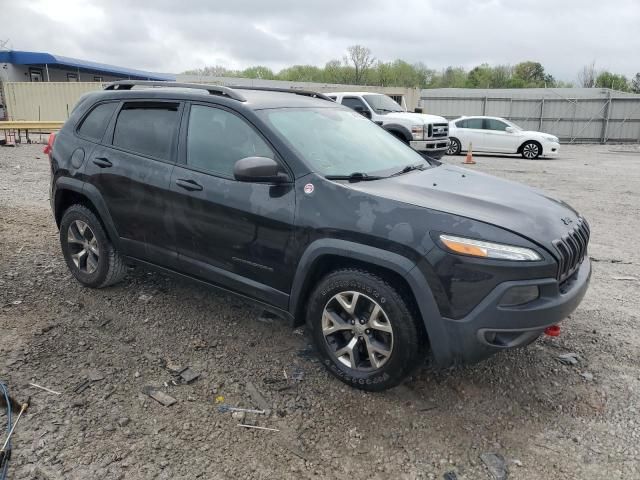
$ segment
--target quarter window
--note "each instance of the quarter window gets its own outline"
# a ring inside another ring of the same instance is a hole
[[[187,165],[227,177],[233,177],[233,171],[236,161],[248,157],[257,156],[275,159],[274,152],[246,121],[234,114],[222,109],[198,105],[192,105],[190,113],[187,137]]]
[[[80,135],[96,141],[100,141],[104,134],[107,126],[117,105],[118,104],[111,102],[113,103],[104,103],[95,107],[83,121],[78,131]]]
[[[135,102],[125,104],[118,115],[113,138],[113,145],[130,151],[167,161],[171,159],[176,135],[178,120],[178,104],[168,103]]]

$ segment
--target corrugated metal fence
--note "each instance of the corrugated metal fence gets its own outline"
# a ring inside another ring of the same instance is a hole
[[[634,95],[603,89],[549,89],[501,90],[435,89],[437,90],[421,90],[421,105],[426,112],[452,119],[462,116],[482,115],[503,117],[510,120],[528,130],[543,131],[557,136],[565,143],[640,142],[640,95]]]
[[[82,95],[102,88],[102,84],[97,82],[2,82],[1,87],[5,104],[5,114],[8,120],[45,121],[63,121],[67,119],[74,106]]]

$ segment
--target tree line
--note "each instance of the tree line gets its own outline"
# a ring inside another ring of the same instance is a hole
[[[630,80],[624,75],[596,69],[595,61],[586,66],[578,73],[576,82],[566,82],[556,79],[546,71],[541,63],[533,61],[526,61],[513,65],[498,65],[494,66],[484,63],[469,70],[462,67],[450,67],[440,70],[430,69],[422,62],[410,63],[400,59],[386,62],[376,59],[369,48],[359,45],[354,45],[347,48],[347,54],[341,59],[332,59],[322,67],[311,65],[294,65],[276,72],[265,66],[254,66],[241,70],[234,70],[219,66],[211,66],[185,71],[184,74],[203,76],[231,77],[323,83],[422,88],[532,88],[539,87],[556,88],[577,86],[591,88],[609,88],[622,91],[640,93],[640,73]]]

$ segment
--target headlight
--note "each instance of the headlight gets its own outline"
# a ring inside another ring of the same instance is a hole
[[[452,252],[475,257],[521,261],[535,261],[543,259],[538,253],[533,250],[526,248],[465,238],[441,234],[440,239],[446,248]]]
[[[411,128],[412,136],[414,140],[423,140],[424,138],[424,132],[425,126],[421,125],[413,125]]]
[[[553,136],[545,136],[544,138],[548,141],[558,143],[559,141],[559,139],[557,137]]]

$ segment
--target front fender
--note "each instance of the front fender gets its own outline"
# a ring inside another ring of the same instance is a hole
[[[437,362],[446,364],[450,355],[449,340],[439,310],[427,281],[413,261],[396,253],[374,247],[343,240],[326,238],[314,241],[307,248],[301,257],[295,274],[289,304],[289,312],[293,317],[299,312],[304,293],[310,287],[309,273],[314,271],[314,266],[326,256],[337,256],[373,265],[390,270],[404,278],[407,282],[415,299],[430,342],[432,353]]]

